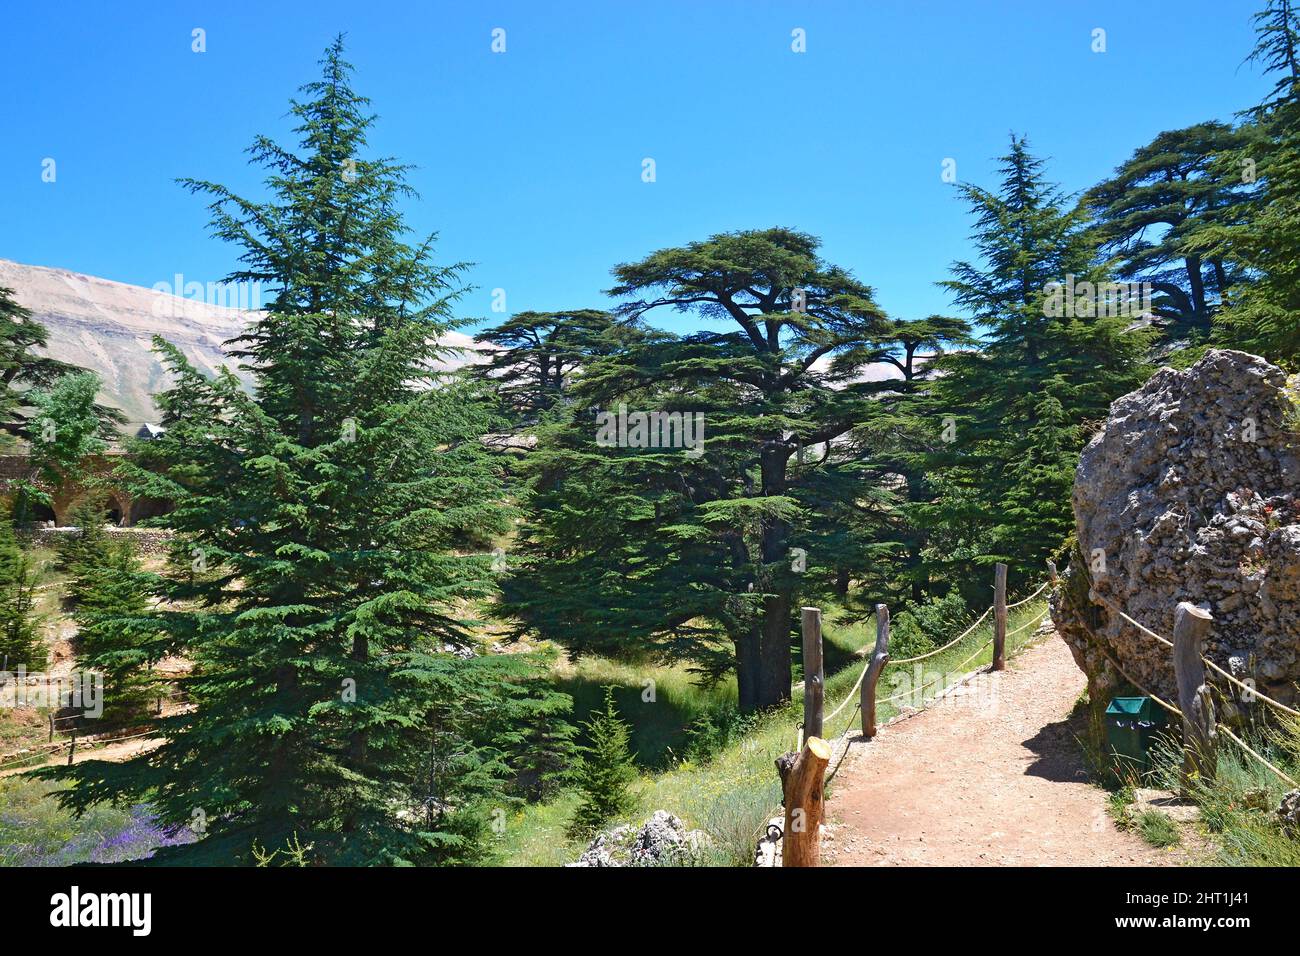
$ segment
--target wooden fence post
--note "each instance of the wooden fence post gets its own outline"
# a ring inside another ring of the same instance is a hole
[[[1180,708],[1183,714],[1184,757],[1182,780],[1184,793],[1189,792],[1194,777],[1212,781],[1216,772],[1216,723],[1214,707],[1205,679],[1205,670],[1202,658],[1203,639],[1209,632],[1213,619],[1210,613],[1188,602],[1181,602],[1176,608],[1173,638],[1173,658]]]
[[[889,659],[890,617],[888,607],[884,604],[876,604],[877,625],[875,646],[860,692],[860,707],[862,715],[862,736],[869,741],[876,735],[876,690],[879,677]]]
[[[820,825],[823,811],[825,771],[831,755],[831,744],[818,737],[806,737],[800,754],[787,753],[775,762],[781,777],[785,808],[782,853],[782,867],[814,867],[819,865],[820,853]]]
[[[820,738],[823,732],[824,693],[824,677],[821,610],[814,607],[803,607],[801,615],[803,650],[804,688],[803,739]]]
[[[76,741],[76,727],[74,723],[71,735],[71,740],[68,761],[68,766],[72,766],[75,753]]]
[[[1051,560],[1047,560],[1048,575],[1049,583],[1053,585],[1057,584],[1058,576],[1057,567],[1055,562]]]
[[[995,566],[994,648],[991,671],[1000,671],[1005,669],[1005,642],[1007,626],[1007,605],[1006,598],[1007,564],[998,562]]]
[[[53,743],[55,730],[53,710],[48,714],[49,720],[49,742]]]

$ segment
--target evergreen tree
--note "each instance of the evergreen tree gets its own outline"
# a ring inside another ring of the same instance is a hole
[[[1219,165],[1219,176],[1227,182],[1258,180],[1259,187],[1243,217],[1233,222],[1215,224],[1201,231],[1193,246],[1204,256],[1221,256],[1254,279],[1229,295],[1228,308],[1221,314],[1214,337],[1223,344],[1252,351],[1292,369],[1300,367],[1300,53],[1300,14],[1292,0],[1271,0],[1265,10],[1256,15],[1257,45],[1247,60],[1261,64],[1275,82],[1267,99],[1248,113],[1255,127],[1246,146],[1227,154]]]
[[[1010,152],[1002,160],[1002,185],[996,193],[968,183],[959,188],[977,217],[973,237],[981,261],[955,263],[953,278],[943,283],[985,333],[981,349],[952,352],[935,362],[939,374],[918,412],[938,439],[923,463],[942,485],[936,500],[913,508],[916,520],[931,529],[931,569],[944,579],[973,582],[969,561],[1004,561],[1023,573],[1037,574],[1044,560],[1060,548],[1072,529],[1070,496],[1076,464],[1090,423],[1103,421],[1111,400],[1141,383],[1147,335],[1128,331],[1133,315],[1108,315],[1099,285],[1110,278],[1092,263],[1094,252],[1083,229],[1083,212],[1045,180],[1042,161],[1032,157],[1023,138],[1012,137]],[[985,591],[977,581],[967,597],[982,604]],[[1065,285],[1072,274],[1075,296],[1068,298]]]
[[[729,324],[726,330],[648,336],[590,362],[572,391],[573,404],[553,426],[538,430],[539,448],[522,463],[530,481],[527,506],[532,519],[520,534],[521,559],[506,589],[505,611],[574,652],[652,653],[695,661],[711,676],[735,667],[741,708],[747,712],[786,701],[791,691],[793,615],[804,579],[793,548],[805,552],[811,566],[829,570],[845,558],[844,539],[807,521],[831,485],[821,479],[827,471],[855,467],[835,449],[837,440],[882,411],[875,397],[893,386],[858,375],[891,328],[864,283],[817,256],[818,240],[787,228],[734,232],[652,254],[640,262],[617,266],[614,294],[628,299],[618,313],[630,322],[655,309],[672,308]],[[650,447],[629,432],[621,444],[610,427],[620,408],[634,414],[676,415],[679,427],[703,420],[704,434],[693,450],[685,449],[682,430]],[[850,494],[854,483],[843,481],[834,493]]]
[[[619,717],[613,698],[613,687],[605,687],[604,708],[582,724],[589,742],[580,747],[582,755],[574,774],[581,799],[570,828],[575,834],[584,835],[595,831],[607,822],[632,810],[637,803],[631,787],[637,775],[630,749],[630,727]]]
[[[21,664],[30,674],[44,671],[48,661],[47,650],[36,623],[34,613],[34,599],[37,575],[27,554],[21,549],[15,535],[12,521],[6,516],[0,516],[0,667],[14,672]]]
[[[87,481],[87,458],[106,451],[108,438],[114,435],[114,423],[121,417],[115,412],[106,414],[94,399],[102,383],[96,373],[84,372],[64,375],[48,388],[34,390],[24,398],[30,404],[31,417],[28,423],[30,478],[17,484],[14,506],[15,519],[21,522],[28,520],[33,502],[51,506],[51,497],[47,490]]]
[[[16,303],[12,289],[0,287],[0,434],[29,438],[30,411],[25,393],[32,389],[49,389],[63,376],[80,370],[68,364],[39,354],[35,351],[47,345],[48,333],[44,326],[32,319],[31,311]]]
[[[69,522],[75,530],[61,533],[54,543],[57,556],[56,567],[69,576],[69,596],[76,600],[79,579],[88,572],[102,565],[108,556],[109,548],[109,536],[105,529],[105,515],[103,499],[93,491],[76,501],[69,513]]]
[[[81,566],[78,590],[78,604],[73,616],[78,626],[79,662],[83,668],[103,674],[104,721],[109,724],[125,722],[141,716],[156,693],[156,681],[151,677],[149,651],[154,623],[148,612],[150,607],[151,577],[145,574],[130,542],[124,541],[105,549],[97,563]]]
[[[1084,199],[1095,220],[1093,238],[1111,258],[1119,279],[1150,283],[1159,297],[1153,304],[1155,313],[1169,326],[1169,336],[1176,338],[1192,333],[1204,338],[1209,332],[1212,317],[1229,288],[1246,278],[1237,266],[1217,255],[1204,260],[1192,239],[1209,224],[1227,225],[1241,220],[1250,186],[1238,178],[1225,180],[1216,164],[1226,155],[1243,149],[1250,134],[1220,122],[1206,122],[1184,129],[1161,133],[1116,170],[1115,176],[1090,190]]]
[[[198,810],[206,823],[205,840],[159,853],[229,863],[254,863],[252,847],[310,846],[312,863],[426,863],[473,859],[482,841],[486,805],[509,769],[476,728],[486,700],[502,700],[500,664],[475,654],[463,606],[492,592],[490,556],[458,553],[453,545],[471,529],[505,531],[498,467],[478,440],[493,425],[473,385],[446,381],[435,372],[459,267],[430,263],[431,240],[409,245],[398,202],[411,193],[400,164],[364,156],[373,117],[353,90],[340,39],[323,56],[323,74],[291,108],[301,146],[296,152],[259,137],[250,154],[269,170],[265,203],[239,197],[220,185],[192,181],[191,188],[210,197],[214,232],[244,249],[236,281],[258,281],[275,294],[236,347],[256,385],[251,397],[228,370],[207,380],[172,346],[157,342],[176,384],[159,399],[169,431],[151,445],[147,465],[124,467],[137,493],[176,501],[169,519],[184,572],[169,577],[151,656],[183,651],[195,662],[186,686],[195,711],[163,722],[166,743],[142,758],[118,766],[68,768],[81,784],[63,795],[72,805],[151,792],[167,821],[190,823]]]
[[[573,698],[555,689],[551,672],[556,654],[540,652],[534,656],[513,654],[502,656],[504,670],[496,698],[489,702],[484,718],[484,734],[501,753],[513,780],[511,791],[530,801],[548,799],[568,782],[578,755],[575,739],[577,729],[571,722]]]
[[[488,383],[519,422],[533,424],[564,395],[573,377],[593,356],[610,353],[624,347],[637,330],[617,324],[611,313],[590,309],[555,312],[519,312],[503,323],[479,334],[479,340],[498,346],[487,363],[471,367],[473,373]]]

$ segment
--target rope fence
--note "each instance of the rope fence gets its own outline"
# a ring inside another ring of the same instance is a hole
[[[26,765],[32,759],[42,757],[46,758],[67,748],[69,752],[69,764],[71,764],[77,748],[88,749],[137,739],[158,737],[158,731],[153,729],[142,732],[114,737],[74,737],[68,741],[62,741],[36,749],[31,750],[21,755],[8,755],[13,758],[0,763],[0,772]]]
[[[1131,626],[1171,650],[1176,683],[1179,689],[1181,709],[1164,700],[1131,677],[1103,646],[1103,655],[1127,682],[1183,721],[1183,741],[1184,753],[1183,782],[1185,793],[1190,790],[1192,776],[1213,777],[1216,771],[1214,735],[1221,732],[1246,754],[1293,788],[1300,787],[1295,780],[1255,750],[1215,716],[1210,684],[1204,679],[1206,667],[1249,695],[1248,700],[1260,699],[1276,711],[1300,718],[1300,711],[1286,705],[1238,679],[1202,653],[1203,641],[1213,622],[1212,614],[1188,602],[1182,602],[1176,607],[1174,637],[1170,639],[1137,621],[1109,598],[1094,592],[1091,597]]]
[[[891,660],[888,651],[890,632],[888,608],[882,604],[876,606],[877,642],[846,695],[828,714],[823,714],[825,682],[822,666],[821,611],[816,608],[803,607],[804,719],[795,727],[794,750],[777,758],[785,810],[784,826],[780,827],[783,866],[818,866],[820,852],[819,833],[825,787],[836,776],[848,754],[856,719],[861,717],[862,739],[871,740],[876,734],[877,706],[894,703],[908,697],[916,698],[916,714],[957,690],[983,671],[964,672],[969,665],[992,648],[989,672],[1005,669],[1007,639],[1040,625],[1048,615],[1046,608],[1008,632],[1007,611],[1029,604],[1055,582],[1055,568],[1049,563],[1050,578],[1024,598],[1009,605],[1006,600],[1006,564],[995,565],[995,600],[967,629],[937,648],[906,658]],[[952,650],[976,632],[993,614],[993,634],[960,663],[897,694],[878,700],[876,691],[879,678],[886,667],[916,664]],[[841,733],[823,735],[825,727],[846,711],[850,704],[855,704]],[[927,699],[926,693],[943,684],[942,692]],[[1027,638],[1013,649],[1013,653],[1030,643]],[[766,820],[760,829],[771,829]],[[963,675],[954,681],[953,672]]]
[[[1007,640],[1041,624],[1050,613],[1047,609],[1008,631],[1008,611],[1030,604],[1057,581],[1055,565],[1048,561],[1049,578],[1027,596],[1009,605],[1006,600],[1006,564],[995,565],[995,601],[963,632],[934,650],[892,661],[889,654],[889,617],[886,605],[876,605],[877,640],[846,696],[823,718],[824,679],[822,672],[820,610],[804,608],[804,720],[796,729],[795,750],[777,760],[784,798],[783,866],[816,866],[819,858],[819,831],[825,787],[837,774],[851,746],[850,735],[856,718],[861,717],[861,739],[869,741],[876,735],[876,707],[914,698],[918,714],[979,674],[1004,669]],[[1170,639],[1135,620],[1111,600],[1094,594],[1092,599],[1116,612],[1119,618],[1171,651],[1179,705],[1157,696],[1130,676],[1105,646],[1098,648],[1122,678],[1183,722],[1183,790],[1190,796],[1194,781],[1213,779],[1216,772],[1215,739],[1221,733],[1244,753],[1294,789],[1300,784],[1215,717],[1214,692],[1224,693],[1206,680],[1207,669],[1279,713],[1300,719],[1300,712],[1247,684],[1204,655],[1203,646],[1213,621],[1212,614],[1186,601],[1176,606],[1174,634]],[[952,650],[976,631],[993,614],[993,634],[960,663],[915,686],[878,700],[876,691],[879,678],[887,667],[921,663]],[[843,730],[828,741],[822,738],[823,727],[844,713],[857,700]],[[960,673],[992,647],[991,665],[951,681],[952,672]],[[1028,637],[1011,650],[1013,654],[1031,643]],[[941,684],[948,685],[936,696],[925,695]]]

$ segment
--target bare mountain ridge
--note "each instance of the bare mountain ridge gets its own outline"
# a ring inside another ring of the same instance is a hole
[[[195,367],[210,374],[227,364],[247,383],[250,377],[227,353],[224,343],[241,333],[258,313],[173,295],[169,293],[60,269],[27,265],[0,258],[0,287],[12,288],[15,299],[49,330],[48,356],[98,372],[103,382],[100,400],[120,408],[135,428],[160,417],[152,396],[168,386],[170,377],[152,350],[152,336],[158,334],[178,348]],[[475,342],[470,336],[455,331],[445,333],[440,340],[445,347],[468,350],[449,356],[441,365],[450,368],[480,360],[478,354],[492,346]]]

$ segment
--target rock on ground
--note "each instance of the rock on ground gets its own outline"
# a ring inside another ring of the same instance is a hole
[[[1253,678],[1260,690],[1283,702],[1293,701],[1300,674],[1300,427],[1296,404],[1296,382],[1262,358],[1238,351],[1212,350],[1188,370],[1160,369],[1144,387],[1113,402],[1107,421],[1082,454],[1073,491],[1078,547],[1052,604],[1054,621],[1080,667],[1089,675],[1093,699],[1105,699],[1121,679],[1105,656],[1107,652],[1132,679],[1168,701],[1177,697],[1170,649],[1130,626],[1104,604],[1109,600],[1154,632],[1171,637],[1177,603],[1186,600],[1210,610],[1215,620],[1204,653],[1239,679]]]
[[[589,844],[577,861],[567,865],[574,867],[598,867],[688,865],[698,860],[707,838],[701,830],[687,830],[683,822],[676,816],[663,810],[658,810],[639,828],[623,825],[597,835]]]

